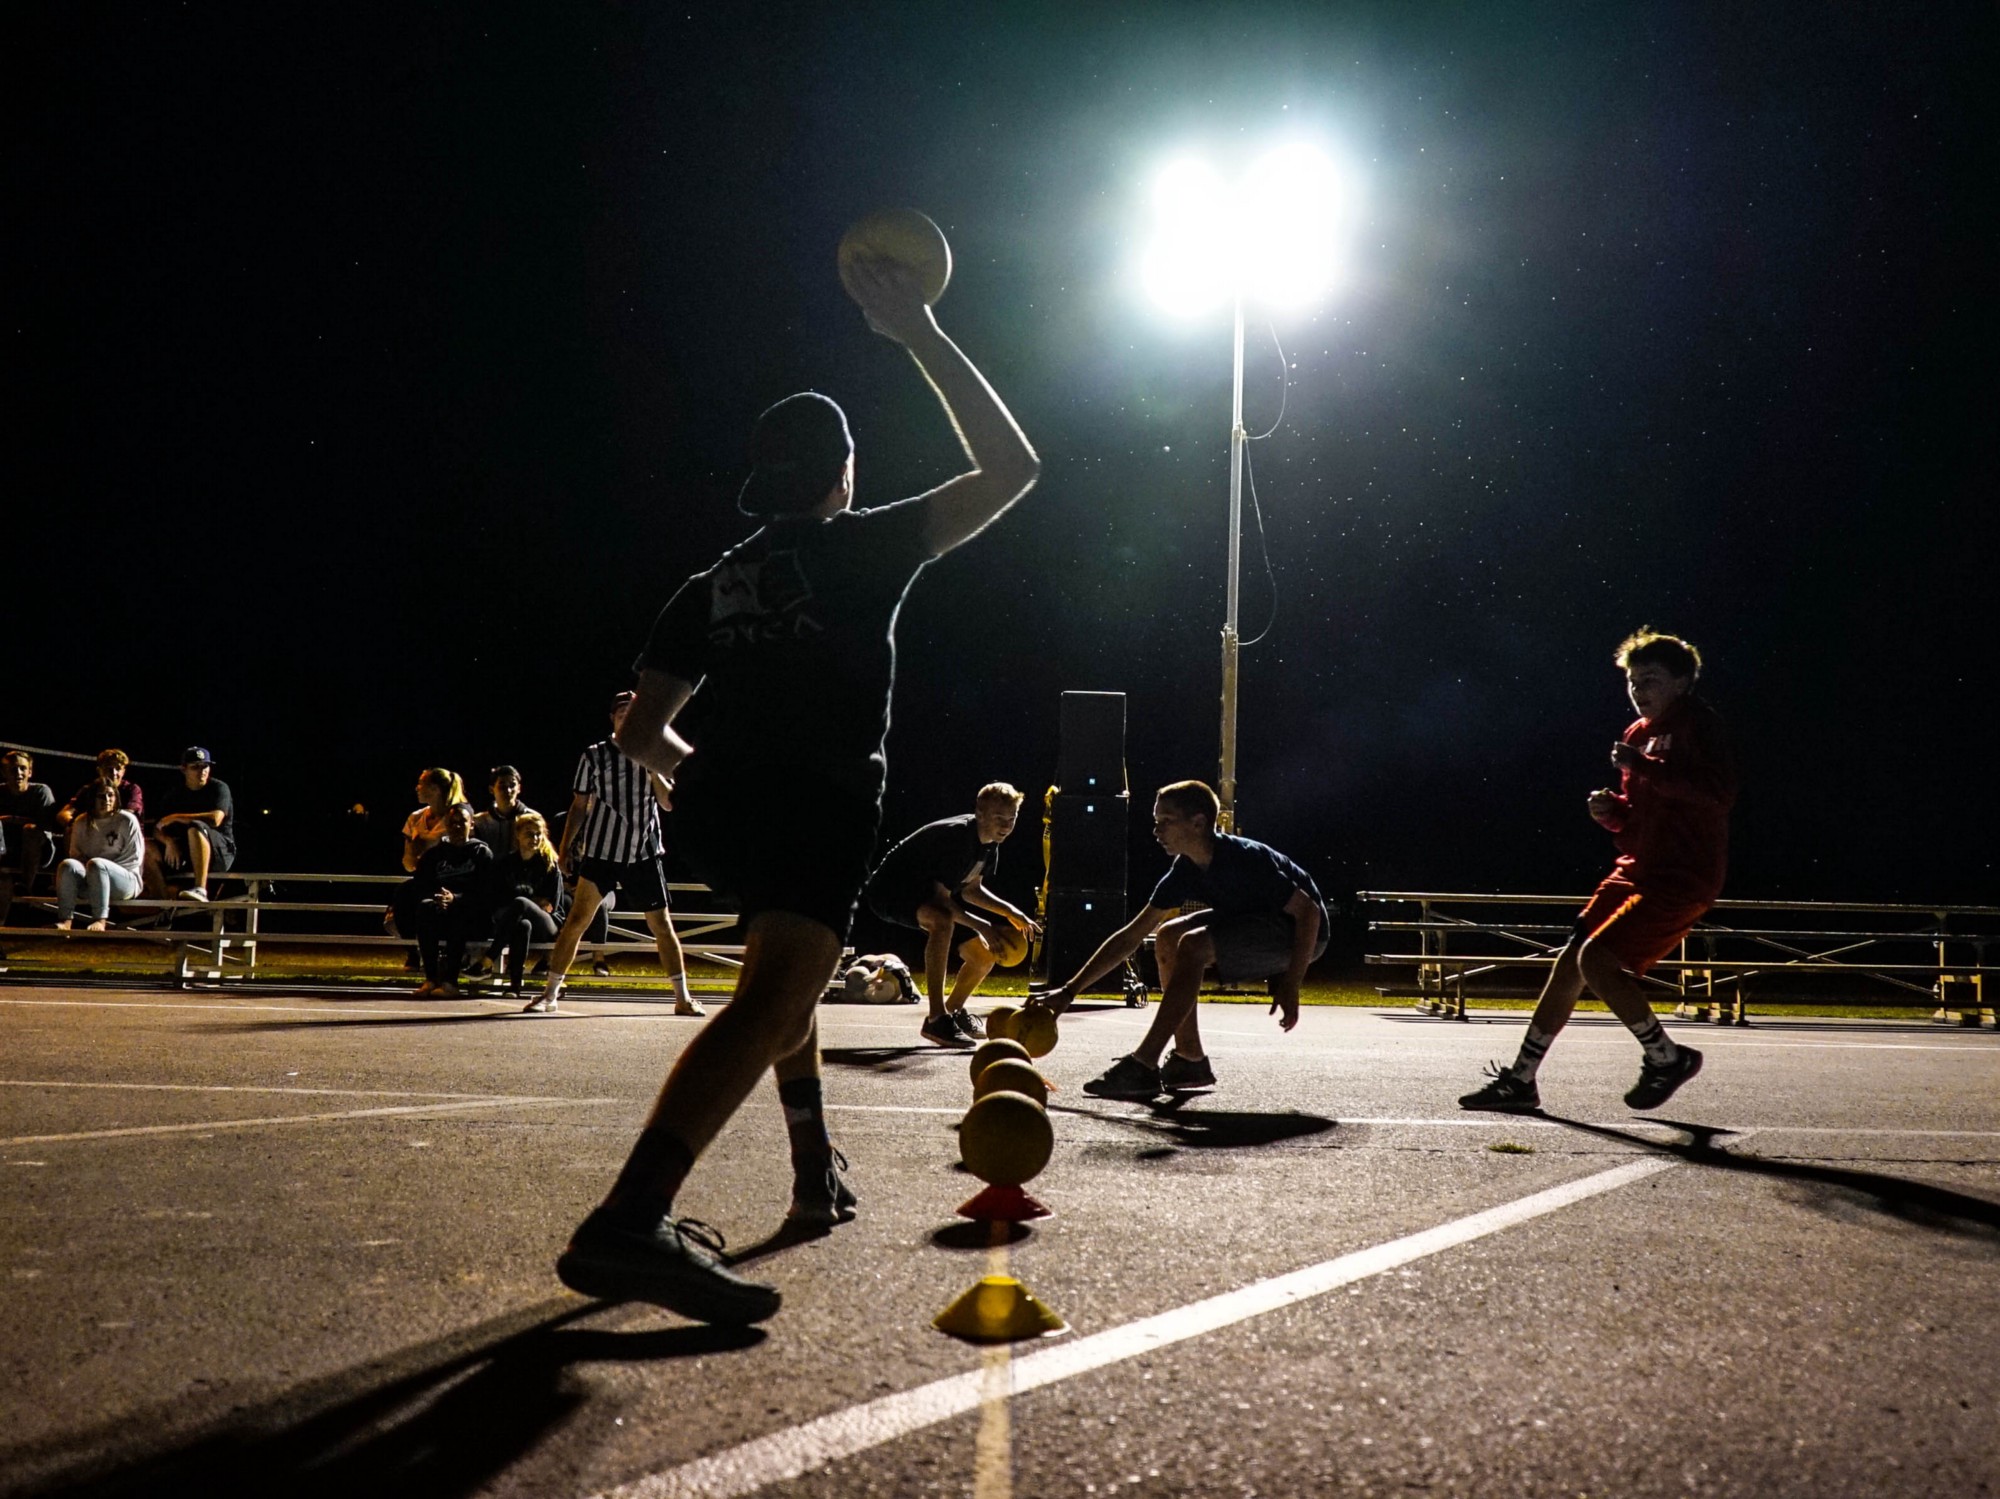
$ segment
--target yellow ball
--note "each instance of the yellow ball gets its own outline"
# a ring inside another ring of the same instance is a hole
[[[1040,1006],[1029,1006],[1016,1018],[1012,1031],[1014,1038],[1024,1047],[1031,1059],[1044,1056],[1054,1049],[1059,1039],[1057,1016],[1050,1010]]]
[[[1048,1092],[1047,1082],[1030,1063],[1017,1058],[1004,1058],[987,1067],[974,1082],[975,1101],[993,1092],[1002,1091],[1021,1093],[1046,1107]]]
[[[1026,959],[1029,951],[1029,939],[1016,928],[1010,925],[1002,924],[984,944],[994,953],[997,966],[1005,968],[1014,967]]]
[[[1011,1038],[1013,1025],[1020,1012],[1018,1007],[1007,1005],[1000,1005],[991,1010],[984,1019],[987,1038],[1004,1039]]]
[[[975,1084],[982,1071],[1005,1056],[1024,1061],[1030,1060],[1030,1054],[1021,1043],[1009,1038],[989,1038],[978,1045],[971,1054],[970,1075]]]
[[[949,245],[937,223],[914,209],[892,209],[875,212],[853,224],[840,240],[837,257],[843,276],[858,256],[890,261],[917,272],[925,304],[934,304],[942,295],[950,279],[952,264]]]
[[[1045,1168],[1053,1152],[1053,1130],[1044,1108],[1029,1095],[997,1090],[974,1102],[961,1123],[959,1135],[963,1163],[972,1174],[995,1186],[1018,1186],[1034,1178]]]

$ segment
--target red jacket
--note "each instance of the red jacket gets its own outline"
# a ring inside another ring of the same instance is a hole
[[[1719,895],[1727,866],[1728,814],[1737,796],[1737,773],[1725,730],[1717,714],[1703,699],[1685,693],[1655,721],[1640,719],[1626,729],[1621,740],[1642,752],[1638,765],[1623,768],[1619,807],[1611,828],[1618,851],[1617,872],[1644,892],[1693,903],[1711,902]]]

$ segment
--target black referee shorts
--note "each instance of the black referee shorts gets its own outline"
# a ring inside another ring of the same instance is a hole
[[[620,893],[620,908],[643,913],[668,909],[669,902],[664,861],[658,854],[634,861],[622,863],[585,856],[578,861],[576,869],[579,879],[589,880],[603,894]]]
[[[881,801],[827,783],[774,772],[768,776],[720,775],[682,779],[675,800],[676,847],[712,889],[736,902],[743,924],[766,911],[786,911],[828,926],[845,944],[879,831]]]

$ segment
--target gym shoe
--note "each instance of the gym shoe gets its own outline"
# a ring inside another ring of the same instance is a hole
[[[204,887],[198,886],[192,886],[182,893],[184,899],[200,903],[207,903],[210,898]]]
[[[838,1224],[851,1221],[856,1217],[858,1199],[847,1179],[848,1161],[838,1149],[834,1149],[825,1168],[817,1173],[795,1172],[793,1196],[786,1217],[788,1223],[798,1228],[827,1233]]]
[[[613,973],[612,967],[608,958],[600,956],[593,961],[592,970],[594,975],[601,977],[611,977]]]
[[[1142,1063],[1135,1057],[1128,1055],[1118,1059],[1104,1074],[1083,1084],[1082,1091],[1091,1096],[1113,1099],[1144,1102],[1151,1101],[1163,1091],[1160,1069]]]
[[[1679,1045],[1674,1061],[1659,1067],[1649,1060],[1643,1061],[1639,1080],[1624,1097],[1625,1105],[1636,1110],[1650,1110],[1665,1104],[1680,1087],[1699,1073],[1703,1064],[1703,1053],[1691,1047]]]
[[[1540,1109],[1539,1089],[1534,1081],[1520,1079],[1510,1070],[1488,1062],[1485,1072],[1491,1080],[1480,1088],[1459,1098],[1459,1106],[1464,1110],[1515,1113],[1533,1112]]]
[[[1165,1060],[1159,1074],[1161,1087],[1168,1092],[1185,1091],[1216,1086],[1216,1078],[1210,1061],[1206,1056],[1194,1059],[1185,1058],[1172,1051]]]
[[[677,1016],[702,1017],[707,1015],[707,1009],[699,1001],[690,997],[686,999],[677,998],[675,1003],[674,1012]]]
[[[747,1280],[731,1271],[720,1258],[724,1239],[711,1228],[692,1219],[663,1218],[652,1230],[633,1230],[600,1207],[583,1220],[555,1267],[564,1285],[585,1295],[613,1301],[640,1301],[658,1305],[696,1322],[744,1326],[765,1320],[779,1309],[782,1297],[776,1287]]]
[[[941,1046],[962,1046],[970,1044],[967,1038],[959,1029],[948,1013],[926,1018],[919,1031],[923,1038]]]
[[[946,1015],[961,1036],[970,1042],[976,1044],[987,1037],[982,1020],[963,1009],[953,1011],[948,1009]]]
[[[546,1014],[555,1012],[558,1007],[559,998],[563,991],[563,986],[559,985],[553,990],[545,992],[531,1000],[525,1005],[522,1014]]]

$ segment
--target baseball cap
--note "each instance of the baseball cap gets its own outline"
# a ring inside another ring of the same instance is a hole
[[[190,746],[183,750],[180,761],[183,766],[201,766],[214,767],[214,758],[208,749],[198,746]]]
[[[844,413],[835,401],[817,392],[806,391],[789,396],[765,410],[758,418],[751,437],[752,471],[738,495],[738,509],[754,517],[789,515],[807,511],[824,499],[839,478],[854,448]]]

